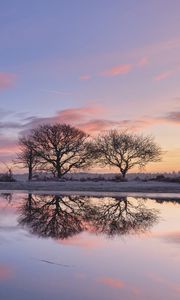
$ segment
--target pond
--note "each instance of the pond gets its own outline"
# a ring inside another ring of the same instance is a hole
[[[104,197],[68,196],[18,193],[11,194],[5,193],[0,195],[0,300],[54,300],[61,299],[66,300],[95,299],[109,300],[124,299],[128,300],[135,299],[157,300],[162,299],[171,300],[180,299],[180,198],[149,199],[145,196],[140,198],[130,197]]]

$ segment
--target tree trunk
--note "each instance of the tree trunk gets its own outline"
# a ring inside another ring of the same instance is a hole
[[[60,157],[58,152],[56,160],[56,168],[55,166],[57,176],[59,180],[62,176],[61,167]]]
[[[31,181],[32,180],[33,172],[32,173],[33,169],[32,171],[32,166],[29,166],[28,180]]]
[[[122,178],[125,179],[126,173],[123,172],[122,174]]]
[[[60,179],[62,176],[61,169],[59,168],[58,167],[57,174],[58,179]]]
[[[32,194],[28,194],[28,210],[31,211],[32,209]]]
[[[123,180],[124,179],[125,179],[127,171],[126,170],[122,170],[121,172]]]

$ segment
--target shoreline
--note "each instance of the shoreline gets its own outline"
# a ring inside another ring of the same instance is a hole
[[[123,182],[101,181],[97,182],[89,181],[84,182],[78,181],[67,181],[63,182],[51,181],[34,181],[30,182],[26,181],[18,181],[16,182],[0,182],[0,192],[8,192],[12,191],[17,192],[47,192],[53,194],[57,193],[84,194],[88,195],[99,194],[103,195],[118,194],[124,194],[129,195],[132,193],[145,193],[154,194],[158,193],[162,194],[180,194],[180,184],[178,183],[156,182],[152,181],[144,182],[135,181]]]
[[[4,193],[17,194],[22,194],[49,195],[73,196],[91,197],[102,198],[108,197],[119,198],[123,197],[144,198],[153,199],[166,200],[175,200],[180,202],[180,193],[161,193],[151,192],[153,193],[145,192],[100,192],[70,191],[54,191],[30,190],[0,190],[0,195]]]

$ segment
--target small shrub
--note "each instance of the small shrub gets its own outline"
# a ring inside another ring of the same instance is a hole
[[[116,174],[113,181],[122,182],[127,182],[127,179],[122,177],[120,174]]]
[[[15,182],[16,181],[13,177],[13,176],[12,172],[8,171],[7,173],[0,174],[0,182]]]
[[[153,179],[159,181],[163,181],[167,178],[162,174],[158,175]]]
[[[141,181],[141,180],[139,176],[137,176],[133,179],[136,181]]]

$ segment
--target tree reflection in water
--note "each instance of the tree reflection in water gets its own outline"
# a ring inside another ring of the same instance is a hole
[[[44,195],[36,195],[29,194],[24,204],[20,209],[21,213],[19,220],[20,225],[27,225],[30,229],[31,233],[36,234],[42,237],[50,237],[64,239],[79,233],[84,230],[83,220],[87,219],[88,221],[88,216],[91,215],[90,210],[91,208],[86,205],[86,202],[78,197],[63,197],[55,195],[54,196]]]
[[[109,236],[131,234],[136,233],[140,233],[144,232],[152,227],[154,223],[158,222],[158,211],[154,209],[148,209],[145,205],[143,200],[136,200],[134,199],[128,200],[127,196],[119,199],[117,198],[112,199],[98,208],[98,213],[97,217],[94,221],[95,230],[99,233],[103,233]]]
[[[101,199],[76,196],[42,195],[35,195],[29,194],[20,209],[19,223],[29,229],[32,234],[35,234],[41,237],[51,237],[57,239],[65,239],[81,232],[87,231],[99,234],[105,234],[109,236],[129,234],[143,232],[150,229],[153,224],[158,221],[158,211],[147,208],[143,200],[128,199],[127,197],[119,198],[107,198]]]

